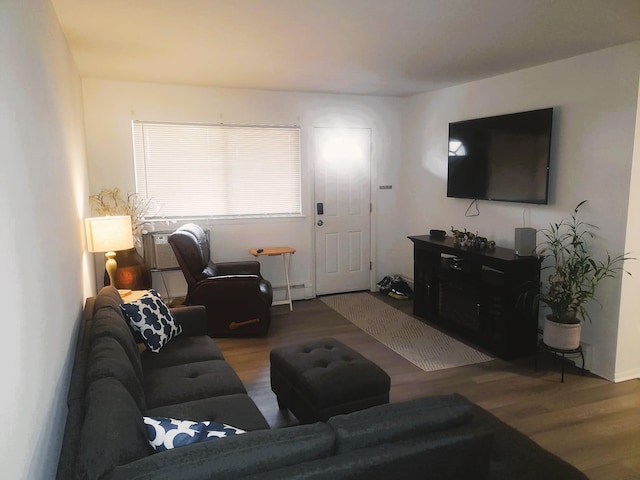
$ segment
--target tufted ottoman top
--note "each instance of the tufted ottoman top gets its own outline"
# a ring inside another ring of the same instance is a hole
[[[321,409],[328,406],[358,401],[363,398],[373,397],[390,391],[390,379],[387,373],[374,363],[355,351],[333,338],[323,338],[296,345],[280,347],[270,351],[271,370],[276,370],[307,398],[312,399],[316,407]]]

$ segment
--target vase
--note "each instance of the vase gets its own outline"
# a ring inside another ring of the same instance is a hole
[[[137,251],[135,247],[127,250],[117,251],[115,259],[117,263],[117,268],[114,280],[115,287],[119,289],[140,290],[145,290],[152,287],[152,283],[151,272],[145,263],[141,255]],[[110,283],[107,273],[105,271],[104,281],[104,285],[109,285]]]
[[[549,347],[561,350],[574,350],[578,348],[580,344],[581,330],[581,323],[559,323],[552,320],[547,315],[544,322],[543,337],[543,343]]]

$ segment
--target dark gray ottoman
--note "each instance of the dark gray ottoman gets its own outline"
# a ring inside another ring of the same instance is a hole
[[[273,349],[270,354],[270,362],[271,388],[276,395],[280,409],[289,409],[303,424],[327,420],[334,415],[348,413],[389,402],[390,379],[386,372],[365,357],[333,338],[324,338],[290,346],[285,346]]]

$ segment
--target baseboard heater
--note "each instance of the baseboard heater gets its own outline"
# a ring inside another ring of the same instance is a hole
[[[275,291],[286,291],[286,285],[282,285],[274,286],[272,284],[272,289]],[[305,289],[305,285],[303,284],[294,284],[290,285],[290,290],[299,289]]]

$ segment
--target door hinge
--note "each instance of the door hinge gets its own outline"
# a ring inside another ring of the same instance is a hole
[[[372,269],[372,261],[369,262],[370,272]]]
[[[370,203],[370,213],[372,213],[372,203]]]

